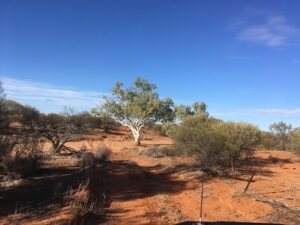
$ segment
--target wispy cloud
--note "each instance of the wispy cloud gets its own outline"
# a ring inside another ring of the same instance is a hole
[[[300,108],[287,109],[285,108],[258,108],[254,109],[218,109],[214,110],[215,113],[226,114],[248,115],[252,115],[271,116],[276,116],[295,117],[300,117]]]
[[[18,101],[22,103],[30,104],[34,106],[40,105],[47,106],[47,105],[51,108],[58,108],[60,109],[64,106],[70,106],[80,110],[84,109],[88,110],[98,104],[99,104],[102,93],[98,92],[90,91],[79,91],[74,89],[57,87],[47,84],[39,82],[22,80],[6,77],[2,77],[1,80],[3,84],[7,98],[12,99]],[[49,111],[46,109],[39,109],[43,111]]]
[[[298,28],[287,23],[286,18],[282,16],[273,16],[267,15],[269,16],[264,17],[264,21],[262,23],[258,23],[254,24],[249,21],[239,25],[237,29],[239,30],[238,32],[237,39],[242,41],[253,42],[263,44],[270,47],[274,47],[283,46],[289,43],[290,38],[299,32]]]

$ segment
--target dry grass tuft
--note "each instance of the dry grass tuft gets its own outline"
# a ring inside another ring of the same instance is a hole
[[[139,155],[143,155],[155,158],[169,157],[173,157],[177,155],[177,153],[175,149],[171,146],[167,145],[154,145],[149,147],[148,147],[143,150],[142,149],[139,153]]]
[[[96,160],[103,161],[109,160],[108,159],[110,155],[111,155],[112,151],[111,149],[105,146],[100,146],[102,147],[98,147],[95,151],[95,156]]]
[[[82,182],[81,182],[79,186],[75,190],[71,188],[67,191],[65,197],[67,202],[67,206],[70,210],[70,211],[74,213],[76,220],[80,220],[86,217],[95,217],[100,218],[105,216],[105,209],[107,205],[108,199],[108,198],[105,193],[102,194],[102,198],[100,200],[99,198],[95,199],[90,196],[89,189],[90,180],[88,179]]]

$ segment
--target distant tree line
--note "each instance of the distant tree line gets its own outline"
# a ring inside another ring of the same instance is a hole
[[[156,90],[156,85],[138,77],[131,86],[125,88],[122,82],[116,82],[111,95],[103,97],[104,103],[88,112],[75,113],[72,109],[67,108],[62,114],[45,114],[30,106],[23,105],[14,101],[6,99],[5,93],[0,82],[0,129],[4,130],[17,123],[22,131],[36,132],[44,139],[52,143],[54,153],[59,153],[68,141],[76,140],[78,134],[89,129],[101,128],[108,132],[122,125],[128,127],[131,131],[136,144],[140,146],[143,134],[143,130],[151,128],[163,135],[173,138],[177,149],[183,153],[196,155],[204,166],[212,166],[217,165],[234,169],[243,160],[250,156],[258,146],[262,148],[284,150],[291,150],[300,152],[300,128],[292,129],[292,126],[283,122],[275,123],[270,126],[270,131],[262,131],[257,127],[247,123],[235,122],[227,122],[211,117],[207,111],[207,105],[202,102],[196,102],[191,105],[175,105],[171,98],[161,99]]]
[[[55,113],[51,113],[47,114],[39,112],[37,109],[27,105],[23,105],[13,100],[3,99],[1,102],[0,111],[1,109],[0,125],[0,129],[6,129],[15,126],[16,128],[20,128],[24,130],[32,131],[35,129],[43,128],[45,123],[50,124],[57,129],[60,127],[58,126],[67,122],[73,126],[79,131],[83,131],[89,128],[98,128],[103,129],[108,132],[117,128],[118,124],[114,121],[108,118],[103,118],[97,117],[88,112],[84,112],[74,113],[70,114],[69,112]]]

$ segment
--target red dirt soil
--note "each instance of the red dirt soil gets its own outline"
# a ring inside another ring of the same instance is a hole
[[[186,157],[171,157],[155,158],[139,154],[146,147],[154,145],[172,145],[170,138],[157,135],[152,132],[147,132],[140,148],[135,146],[130,138],[129,130],[123,129],[115,133],[108,134],[98,133],[93,134],[86,140],[69,144],[73,149],[79,149],[84,143],[89,149],[101,144],[111,148],[113,152],[109,163],[106,168],[105,175],[101,176],[95,173],[91,178],[93,180],[102,179],[101,183],[105,187],[94,187],[94,190],[105,188],[109,193],[112,201],[110,206],[107,210],[107,218],[102,224],[112,225],[139,224],[175,224],[180,222],[199,219],[201,181],[202,172],[192,167],[193,159]],[[204,207],[203,216],[205,221],[237,221],[295,224],[300,224],[300,159],[294,154],[289,152],[260,150],[256,152],[249,165],[241,168],[234,177],[222,178],[207,177],[204,182]],[[54,224],[53,217],[34,217],[36,218],[17,220],[21,224]],[[72,213],[63,207],[56,215],[62,221],[70,217]],[[245,195],[243,192],[253,171],[257,172]],[[7,216],[0,219],[0,223],[14,224],[11,216]],[[0,209],[5,206],[0,203]],[[59,225],[64,222],[54,222]]]

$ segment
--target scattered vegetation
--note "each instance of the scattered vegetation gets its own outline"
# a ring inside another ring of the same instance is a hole
[[[170,157],[178,155],[178,151],[177,153],[173,146],[165,145],[154,145],[149,147],[148,147],[144,149],[139,152],[140,155],[144,155],[149,156],[155,158]]]
[[[288,139],[288,135],[291,130],[292,130],[292,126],[281,121],[281,122],[271,124],[269,128],[270,128],[271,132],[276,136],[277,145],[276,148],[280,150],[286,150],[287,143]]]
[[[185,118],[176,131],[175,138],[177,149],[188,154],[199,156],[199,161],[202,165],[204,169],[218,165],[219,166],[231,167],[234,170],[238,162],[242,159],[252,154],[255,146],[258,144],[260,132],[258,128],[252,125],[244,123],[225,122],[209,117],[206,115],[196,115]]]
[[[178,125],[172,122],[165,122],[167,123],[159,124],[154,124],[152,127],[152,129],[160,135],[167,136],[172,138],[173,137],[177,127],[178,127]]]
[[[209,116],[206,103],[196,102],[191,106],[185,105],[175,106],[171,98],[161,99],[156,91],[156,86],[141,78],[137,78],[131,87],[123,88],[123,83],[116,83],[111,97],[104,97],[104,104],[97,108],[93,109],[91,113],[87,112],[76,113],[71,109],[67,109],[65,113],[55,114],[44,114],[32,107],[26,106],[6,98],[0,81],[0,173],[2,179],[18,179],[33,175],[43,164],[43,144],[47,142],[52,144],[53,153],[58,155],[65,150],[72,151],[66,147],[66,143],[79,140],[81,136],[90,129],[101,128],[107,133],[122,125],[130,128],[136,144],[141,145],[141,131],[150,127],[162,135],[168,136],[174,140],[175,145],[155,145],[139,150],[139,154],[155,158],[171,157],[183,154],[196,156],[203,169],[227,168],[234,170],[253,153],[257,145],[270,149],[291,150],[300,153],[300,128],[292,129],[291,125],[286,124],[283,122],[275,123],[270,126],[270,132],[260,131],[257,127],[247,123],[235,122],[226,122]],[[103,217],[107,202],[106,195],[96,199],[89,195],[85,195],[80,198],[73,198],[81,192],[88,192],[89,181],[81,184],[77,190],[70,189],[68,197],[69,207],[81,218],[89,216]],[[111,156],[111,149],[102,145],[88,149],[85,145],[79,150],[83,169],[87,168],[96,171]],[[279,159],[270,155],[268,161],[278,163]],[[11,126],[14,122],[18,126]],[[99,162],[99,166],[95,167]]]
[[[82,167],[83,169],[88,168],[94,167],[96,162],[95,155],[91,152],[84,152],[81,157],[82,161]]]
[[[99,146],[101,147],[97,147],[95,151],[95,157],[97,161],[104,161],[108,160],[108,159],[110,156],[112,152],[111,149],[105,146]]]
[[[70,121],[68,117],[62,115],[54,114],[50,114],[48,115],[44,115],[40,122],[40,127],[39,131],[42,137],[46,138],[52,145],[52,152],[55,154],[59,153],[63,150],[65,149],[65,144],[68,142],[76,140],[78,137],[78,130]]]
[[[108,206],[110,203],[110,201],[107,195],[103,192],[100,198],[95,199],[90,196],[89,191],[90,180],[88,179],[86,180],[81,182],[77,189],[73,189],[71,188],[67,191],[65,199],[68,203],[68,206],[73,213],[75,214],[75,218],[72,224],[83,224],[86,218],[87,219],[95,218],[102,219],[105,217],[105,210]]]
[[[175,112],[176,118],[178,121],[182,121],[185,118],[189,116],[197,115],[201,114],[205,115],[209,115],[208,114],[206,110],[207,110],[207,106],[205,103],[201,102],[196,102],[191,106],[185,105],[181,104],[181,105],[175,107]]]
[[[81,150],[82,154],[81,156],[82,164],[82,169],[94,167],[97,163],[100,163],[105,161],[108,160],[112,152],[111,149],[105,146],[99,146],[94,149],[90,149],[88,152],[88,149],[85,147],[87,146],[82,146]]]
[[[23,178],[27,176],[31,175],[37,170],[38,170],[41,165],[43,156],[42,147],[43,143],[41,142],[40,138],[32,136],[33,137],[27,137],[23,139],[19,140],[10,140],[6,137],[2,138],[0,146],[1,146],[1,154],[0,165],[2,172],[2,174],[7,175],[11,178],[17,178],[15,179]]]
[[[288,134],[288,145],[287,143],[288,149],[289,149],[295,152],[300,153],[300,128],[297,128],[293,130]]]
[[[260,144],[262,148],[269,149],[269,150],[276,149],[278,145],[278,141],[276,135],[275,136],[272,132],[262,131],[261,130],[260,140]]]

